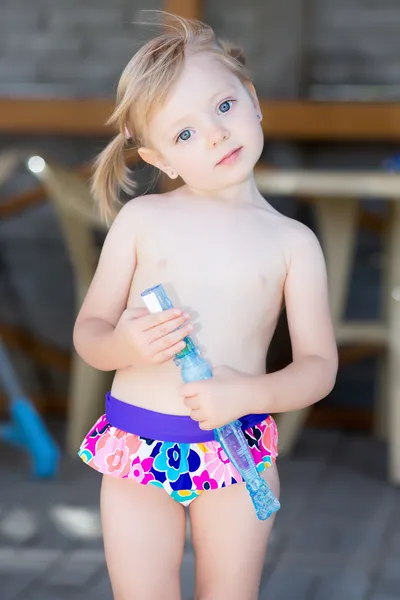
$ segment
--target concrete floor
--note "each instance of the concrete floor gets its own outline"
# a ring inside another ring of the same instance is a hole
[[[277,518],[263,576],[260,598],[267,600],[391,600],[400,599],[400,490],[394,489],[385,481],[386,453],[385,445],[369,437],[332,431],[306,430],[302,436],[292,457],[279,459],[282,489],[282,508]],[[29,464],[20,451],[0,444],[0,600],[113,600],[104,562],[98,508],[100,476],[77,460],[63,459],[60,477],[54,481],[36,482],[29,477]],[[193,553],[188,542],[182,568],[182,598],[186,600],[193,598]]]

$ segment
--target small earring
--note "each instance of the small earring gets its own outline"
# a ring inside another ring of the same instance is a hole
[[[176,177],[175,176],[175,172],[172,168],[170,171],[169,169],[169,176],[172,178]]]
[[[257,118],[260,120],[261,119],[261,115],[259,114],[257,114]]]

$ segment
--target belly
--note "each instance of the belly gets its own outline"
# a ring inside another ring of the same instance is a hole
[[[274,331],[282,304],[282,290],[285,273],[284,264],[280,257],[268,261],[247,244],[235,252],[218,252],[216,241],[214,248],[210,242],[206,259],[195,243],[190,246],[190,252],[176,251],[172,257],[158,247],[155,251],[151,245],[141,252],[131,289],[128,306],[142,306],[140,294],[144,289],[162,283],[175,306],[189,312],[194,328],[193,339],[213,368],[220,366],[227,366],[249,375],[264,374],[267,350]],[[181,378],[179,368],[171,361],[166,364],[145,369],[127,369],[116,374],[112,393],[121,400],[156,411],[181,415],[189,414],[180,395]],[[204,243],[197,245],[204,249]]]
[[[112,395],[119,399],[131,404],[162,413],[181,415],[189,415],[189,411],[183,401],[180,391],[182,381],[179,367],[171,360],[166,363],[139,369],[130,368],[118,371],[115,376],[112,388]],[[193,337],[200,347],[204,356],[213,368],[224,365],[248,375],[257,375],[265,373],[266,354],[268,346],[274,330],[274,326],[270,331],[259,331],[257,335],[251,336],[236,335],[231,332],[228,336],[226,331],[208,333],[206,328],[199,332],[198,338],[204,343],[198,343],[196,332]]]

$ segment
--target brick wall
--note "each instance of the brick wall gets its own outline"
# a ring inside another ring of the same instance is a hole
[[[308,66],[307,77],[311,95],[322,97],[349,99],[400,98],[400,2],[396,0],[337,0],[333,2],[329,0],[316,0],[310,4],[307,24],[308,30]]]
[[[31,96],[106,95],[110,94],[121,70],[134,51],[136,42],[145,35],[131,22],[137,19],[139,8],[161,8],[162,0],[83,0],[32,0],[29,4],[24,0],[0,0],[0,94]],[[282,0],[278,3],[270,1],[244,2],[240,0],[207,0],[205,4],[205,17],[216,29],[218,34],[235,38],[245,47],[262,94],[297,96],[297,71],[301,26],[301,0]]]
[[[238,40],[244,46],[258,88],[264,96],[289,98],[308,93],[308,87],[312,94],[324,93],[344,97],[349,93],[370,94],[389,94],[382,86],[390,86],[391,94],[400,94],[400,3],[396,0],[278,0],[217,0],[204,0],[205,18],[215,29],[217,34]],[[36,0],[0,0],[0,95],[109,95],[123,66],[132,54],[136,43],[144,35],[132,24],[141,8],[160,8],[163,0]]]

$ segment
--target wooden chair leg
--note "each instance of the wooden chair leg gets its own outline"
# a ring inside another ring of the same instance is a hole
[[[341,321],[347,298],[349,280],[353,261],[358,218],[358,202],[356,198],[321,198],[316,201],[316,217],[327,266],[330,300],[333,319],[336,327]],[[311,407],[300,410],[277,415],[277,421],[279,432],[279,445],[280,453],[289,453],[295,444],[302,429],[310,414]]]
[[[391,483],[400,485],[400,201],[393,201],[392,206],[392,217],[389,223],[388,281],[388,292],[387,296],[388,310],[388,387],[388,421],[389,461],[389,476]]]
[[[327,267],[330,301],[332,315],[335,326],[339,325],[342,319],[347,299],[349,280],[354,257],[358,218],[358,200],[354,198],[323,198],[316,202],[316,213],[318,228]]]
[[[389,439],[389,427],[388,384],[388,353],[386,350],[378,357],[377,374],[376,389],[374,402],[373,431],[375,436],[379,439],[386,441]]]
[[[113,373],[98,371],[88,365],[74,352],[71,372],[69,396],[67,426],[67,450],[69,454],[75,455],[84,437],[90,428],[104,411],[105,395],[110,388]]]
[[[282,456],[290,454],[310,414],[310,408],[293,411],[274,415],[278,429],[279,435],[279,455]]]
[[[376,437],[387,442],[389,441],[389,387],[388,383],[389,371],[388,361],[390,356],[386,347],[385,352],[378,358],[377,373],[377,377],[374,402],[374,409],[373,430]],[[388,300],[391,296],[392,289],[391,288],[392,284],[389,265],[389,260],[392,242],[391,239],[391,228],[389,225],[389,219],[386,219],[386,226],[383,231],[383,247],[382,251],[383,257],[381,274],[382,278],[381,287],[381,303],[380,318],[383,323],[387,324],[389,319],[389,309],[390,303]]]
[[[68,400],[67,425],[67,433],[66,446],[69,454],[75,455],[84,437],[90,428],[104,411],[105,395],[111,386],[114,372],[105,372],[97,370],[85,363],[76,352],[73,352]],[[77,309],[82,305],[89,284],[83,277],[81,281],[77,280],[76,299]]]

